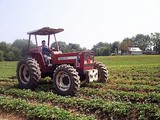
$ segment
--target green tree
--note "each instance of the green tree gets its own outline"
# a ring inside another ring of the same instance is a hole
[[[21,50],[19,48],[13,47],[11,49],[11,53],[9,54],[13,54],[12,59],[14,61],[19,60],[21,56]]]
[[[3,53],[3,60],[7,60],[8,54],[10,52],[11,44],[7,44],[6,42],[1,42],[0,45],[0,49]]]
[[[14,47],[20,49],[22,57],[23,56],[24,56],[28,48],[28,39],[18,39],[14,41],[12,45],[12,47]],[[30,45],[31,47],[35,46],[32,41],[31,41]]]
[[[60,51],[64,52],[62,53],[67,53],[69,51],[66,43],[62,41],[58,41],[58,43]],[[56,48],[57,46],[56,47],[56,42],[55,42],[51,44],[51,48],[52,47]]]
[[[160,33],[151,33],[151,37],[155,51],[159,54],[160,54]]]
[[[11,44],[9,44],[5,42],[1,42],[0,45],[0,51],[4,52],[3,53],[3,60],[10,61],[14,61],[19,60],[19,59],[21,55],[21,50],[19,48],[11,46],[13,45]]]
[[[111,53],[111,47],[109,46],[105,46],[107,47],[101,47],[100,49],[102,57],[103,56],[109,56]]]
[[[99,42],[98,44],[94,45],[92,49],[90,50],[94,51],[96,56],[107,56],[111,54],[111,45],[107,43]]]
[[[6,43],[7,42],[2,41],[0,44],[0,50],[6,52],[8,52],[8,48],[9,49],[11,45]]]
[[[82,49],[79,44],[69,43],[68,45],[64,42],[60,41],[58,42],[59,48],[63,53],[72,52],[82,51]],[[52,43],[51,47],[57,48],[56,47],[56,42]]]
[[[134,39],[126,38],[121,42],[120,46],[122,54],[123,53],[128,53],[129,51],[128,47],[133,46],[135,45],[134,41],[132,40]]]
[[[14,54],[11,50],[10,52],[6,54],[5,59],[7,61],[14,61]]]
[[[70,53],[71,52],[75,52],[82,51],[82,49],[79,44],[69,43],[67,47]]]
[[[134,41],[135,45],[139,47],[140,49],[144,51],[145,50],[148,48],[150,48],[152,44],[151,39],[149,35],[137,34],[136,36],[132,38]]]
[[[112,43],[111,46],[111,51],[112,53],[116,53],[117,55],[119,48],[120,50],[120,42],[118,41],[116,41]]]
[[[1,61],[5,60],[3,58],[3,51],[0,50],[0,61]]]

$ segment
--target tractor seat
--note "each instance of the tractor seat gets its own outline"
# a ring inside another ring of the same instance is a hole
[[[53,54],[62,54],[62,52],[60,51],[53,51]]]

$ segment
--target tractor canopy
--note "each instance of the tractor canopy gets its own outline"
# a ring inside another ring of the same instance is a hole
[[[30,47],[31,35],[34,35],[35,37],[36,42],[36,46],[38,46],[37,37],[37,35],[48,35],[48,48],[50,44],[50,35],[52,35],[53,33],[56,44],[56,48],[58,52],[59,51],[59,47],[57,42],[55,34],[61,32],[65,30],[61,28],[56,29],[47,27],[43,27],[43,28],[26,33],[29,35],[28,49],[30,49]]]
[[[43,27],[43,28],[29,32],[26,34],[33,35],[49,35],[58,33],[64,31],[64,29],[60,28],[56,29],[47,27]]]

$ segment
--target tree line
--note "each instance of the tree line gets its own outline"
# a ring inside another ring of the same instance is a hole
[[[118,51],[121,51],[121,54],[125,54],[125,53],[129,52],[129,47],[137,46],[138,47],[143,51],[154,51],[158,54],[160,54],[160,33],[151,33],[150,35],[138,34],[137,35],[130,38],[125,38],[121,41],[123,42],[116,41],[112,43],[110,43],[104,42],[106,43],[100,42],[93,46],[94,47],[90,50],[92,50],[96,53],[94,54],[98,56],[102,56],[111,55],[113,53],[118,53]]]
[[[160,33],[151,33],[150,35],[138,34],[137,35],[132,37],[133,38],[125,38],[121,41],[123,42],[116,41],[112,43],[103,42],[99,42],[95,45],[93,47],[91,50],[94,51],[96,56],[108,56],[114,53],[118,53],[118,51],[121,51],[121,53],[125,53],[129,51],[128,48],[128,47],[133,46],[138,46],[141,50],[146,51],[144,50],[152,51],[156,51],[157,54],[160,54]],[[26,51],[28,48],[28,39],[17,39],[12,43],[0,42],[0,61],[4,61],[2,60],[9,61],[14,61],[18,60],[23,56],[24,56]],[[68,44],[62,41],[60,41],[58,42],[60,50],[64,53],[71,52],[75,52],[80,51],[87,50],[87,48],[81,48],[79,44],[70,43]],[[51,47],[56,47],[56,43],[54,41],[51,45]],[[31,41],[31,46],[36,46],[32,43]]]
[[[4,42],[5,41],[1,42],[0,43],[0,61],[16,61],[20,59],[21,57],[25,56],[25,54],[28,49],[28,39],[18,39],[14,41],[13,44]],[[71,43],[67,44],[64,42],[60,41],[58,42],[60,50],[64,53],[71,52],[81,51],[85,49],[86,48],[81,48],[79,44],[75,44]],[[51,44],[51,48],[52,47],[56,48],[56,44],[55,42]],[[31,44],[30,42],[31,47],[34,47],[35,46],[31,40]]]

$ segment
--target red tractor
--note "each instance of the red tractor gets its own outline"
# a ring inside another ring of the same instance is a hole
[[[28,32],[29,35],[28,50],[26,53],[26,57],[19,61],[17,65],[17,76],[20,88],[30,89],[34,89],[38,84],[39,80],[48,76],[52,78],[53,83],[55,91],[59,94],[62,95],[75,95],[78,90],[82,84],[89,82],[97,81],[98,82],[106,83],[108,78],[108,71],[105,66],[102,63],[94,61],[94,52],[90,51],[74,52],[66,53],[62,53],[59,49],[58,42],[57,42],[55,34],[64,31],[63,29],[55,29],[47,27],[44,27],[44,28],[30,32]],[[42,46],[38,46],[37,38],[37,34],[38,35],[48,36],[48,50],[50,46],[50,39],[51,35],[53,35],[55,39],[56,47],[55,49],[51,51],[51,55],[49,60],[50,64],[50,65],[46,64],[44,56],[42,53]],[[31,40],[31,36],[34,36],[36,42],[36,46],[31,48],[30,46]]]

